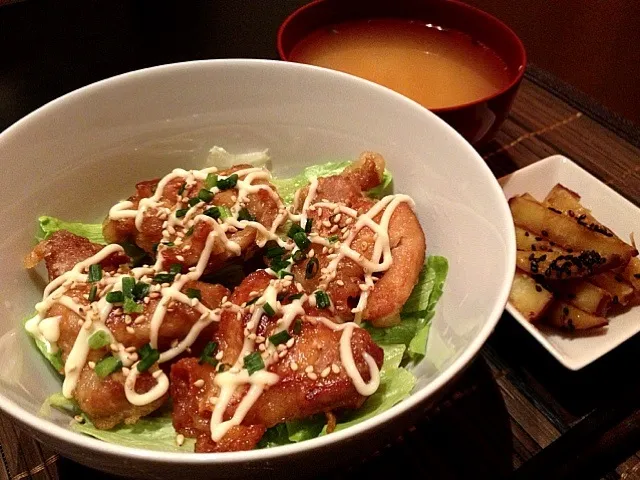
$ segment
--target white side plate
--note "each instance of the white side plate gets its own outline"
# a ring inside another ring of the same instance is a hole
[[[528,192],[541,201],[555,184],[560,183],[579,194],[583,205],[591,210],[595,218],[611,229],[625,241],[629,241],[629,234],[635,230],[640,232],[640,211],[637,207],[593,176],[565,157],[556,154],[504,177],[499,180],[507,199],[519,194]],[[636,307],[611,317],[609,326],[595,332],[574,333],[570,334],[546,327],[532,325],[509,303],[506,308],[509,313],[543,345],[558,361],[571,370],[579,370],[607,353],[640,331],[640,307]]]

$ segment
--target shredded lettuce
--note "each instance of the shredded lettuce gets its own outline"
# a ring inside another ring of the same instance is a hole
[[[39,241],[49,238],[55,232],[59,230],[66,230],[79,236],[85,237],[94,243],[103,244],[107,243],[103,237],[101,224],[89,224],[85,223],[69,222],[56,218],[48,216],[42,216],[38,218],[39,229],[36,235],[36,240]]]
[[[430,323],[435,311],[435,307],[443,292],[443,287],[448,271],[447,258],[436,256],[429,256],[416,286],[401,312],[399,324],[389,328],[377,328],[364,323],[373,340],[384,349],[384,362],[380,374],[380,387],[357,411],[349,412],[341,416],[336,426],[336,430],[344,429],[377,415],[408,397],[415,386],[416,380],[413,374],[403,366],[407,359],[418,360],[425,355]],[[186,439],[183,446],[178,447],[169,409],[164,409],[160,413],[140,419],[135,425],[122,425],[108,431],[96,429],[86,416],[83,423],[73,422],[71,428],[75,431],[109,442],[132,447],[155,450],[180,452],[193,451],[194,443],[193,439]],[[258,448],[266,448],[315,438],[326,434],[326,417],[321,414],[304,420],[287,422],[268,429],[259,444]],[[285,202],[291,204],[296,190],[307,184],[313,178],[339,174],[351,162],[331,162],[306,168],[299,176],[285,179],[273,178],[273,182]],[[46,239],[57,230],[64,229],[98,243],[106,243],[102,233],[102,225],[66,222],[56,218],[43,216],[38,219],[39,229],[36,240]],[[42,411],[46,413],[51,406],[71,414],[80,413],[77,405],[56,392],[44,403]],[[232,155],[221,149],[212,149],[208,160],[209,164],[224,167],[230,162],[238,164],[238,156]],[[34,339],[38,349],[57,370],[61,370],[63,365],[59,354],[49,355],[46,344]],[[379,198],[389,192],[392,179],[391,174],[385,170],[383,182],[368,194]],[[262,165],[270,160],[266,152],[258,152],[253,156],[243,156],[243,163]]]
[[[293,202],[295,192],[309,183],[314,178],[325,177],[340,174],[351,162],[346,161],[342,162],[330,162],[305,168],[299,175],[285,179],[273,178],[272,183],[276,186],[281,197],[285,203],[290,204]],[[385,169],[381,184],[367,192],[371,197],[380,198],[389,191],[392,180],[392,176],[390,172]]]

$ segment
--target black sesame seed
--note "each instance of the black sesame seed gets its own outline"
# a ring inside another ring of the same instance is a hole
[[[536,245],[534,244],[531,245],[531,250],[534,251],[538,250],[537,249]]]
[[[542,236],[547,237],[548,237],[548,232],[546,230],[542,230],[541,232]]]
[[[640,274],[634,274],[634,278],[639,279],[640,279]]]
[[[525,231],[524,235],[527,237],[530,236],[530,235],[528,231]]]
[[[540,285],[536,284],[535,288],[537,292],[541,292],[542,291],[542,287]]]

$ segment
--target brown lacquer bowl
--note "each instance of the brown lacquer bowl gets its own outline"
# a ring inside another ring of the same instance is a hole
[[[356,20],[387,18],[417,20],[464,33],[494,51],[506,64],[509,77],[508,84],[490,95],[467,103],[440,108],[429,108],[457,130],[469,142],[477,146],[491,139],[508,114],[524,73],[526,64],[526,54],[524,46],[516,34],[502,22],[487,13],[463,3],[451,0],[395,0],[391,1],[377,0],[316,0],[294,11],[280,26],[277,37],[278,52],[282,60],[290,61],[291,52],[300,41],[316,30],[338,23]]]

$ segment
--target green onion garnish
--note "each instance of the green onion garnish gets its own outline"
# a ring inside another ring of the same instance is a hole
[[[252,299],[246,302],[246,306],[248,306],[254,304],[260,297],[261,296],[257,296]]]
[[[93,285],[90,290],[88,297],[88,301],[91,302],[95,301],[97,294],[97,286],[95,285]]]
[[[293,239],[295,234],[300,233],[305,233],[305,230],[299,225],[295,223],[293,224],[292,224],[287,234],[289,237]]]
[[[121,369],[123,365],[120,359],[114,356],[110,356],[103,359],[97,363],[94,369],[95,373],[101,378],[105,378],[110,374]]]
[[[290,264],[290,262],[283,259],[279,257],[274,257],[276,258],[273,258],[270,264],[270,268],[275,272],[286,269]]]
[[[175,214],[176,218],[181,218],[185,216],[189,210],[189,208],[184,208],[176,210]]]
[[[171,241],[169,242],[162,242],[162,244],[168,247],[173,247],[175,245],[173,241],[172,243]]]
[[[286,253],[285,249],[279,246],[275,246],[277,247],[268,248],[266,251],[266,257],[269,258],[281,257],[282,255]]]
[[[297,250],[293,255],[292,257],[294,262],[296,263],[303,260],[307,258],[307,255],[301,250]]]
[[[122,280],[122,291],[125,297],[132,297],[133,287],[134,289],[135,284],[135,280],[133,277],[127,276],[123,276],[121,282]]]
[[[192,235],[194,231],[194,226],[191,226],[187,231],[185,234],[185,237],[188,237]]]
[[[315,277],[319,268],[319,263],[318,258],[314,257],[310,259],[309,260],[306,266],[305,273],[305,278],[308,279]]]
[[[319,309],[324,309],[329,307],[330,305],[330,301],[329,297],[327,293],[321,290],[315,291],[316,305]]]
[[[244,357],[244,367],[248,370],[249,376],[265,367],[263,360],[258,352],[253,352]]]
[[[275,312],[272,306],[268,303],[268,302],[264,304],[262,308],[263,308],[264,312],[269,316],[274,316],[275,314]]]
[[[149,343],[139,349],[138,353],[141,359],[137,364],[137,368],[139,372],[144,372],[148,370],[151,366],[157,362],[160,356],[158,350],[152,348]]]
[[[238,214],[238,220],[241,221],[255,221],[256,217],[251,214],[246,207],[242,207],[244,208],[241,208]]]
[[[304,231],[308,234],[311,232],[312,228],[313,220],[309,218],[306,221]]]
[[[106,294],[106,301],[113,304],[114,303],[122,303],[124,300],[124,295],[122,291],[112,291]]]
[[[294,233],[293,239],[296,244],[300,250],[304,250],[308,249],[311,244],[311,243],[307,236],[304,232],[299,232],[295,234]]]
[[[332,235],[328,237],[328,241],[332,243],[334,243],[338,241],[339,240],[339,236],[337,235]]]
[[[156,274],[153,278],[153,282],[162,284],[163,283],[169,283],[173,282],[175,276],[174,274],[166,273],[158,273],[160,274]]]
[[[182,195],[183,194],[185,190],[187,185],[186,182],[183,182],[178,191],[178,195]]]
[[[100,281],[102,278],[102,268],[100,264],[94,264],[89,267],[87,281],[90,283],[94,283]]]
[[[169,273],[175,275],[182,272],[183,265],[178,263],[174,264],[172,264],[169,269]]]
[[[288,276],[294,277],[293,273],[289,272],[285,270],[280,270],[278,273],[279,278],[283,279]]]
[[[188,288],[186,292],[187,297],[192,299],[195,298],[199,300],[201,300],[201,290],[192,288]]]
[[[293,333],[296,334],[300,334],[302,329],[302,323],[301,319],[296,319],[294,323],[293,329]]]
[[[135,313],[142,313],[144,309],[143,305],[136,302],[133,298],[125,296],[123,305],[123,309],[124,313],[128,314]]]
[[[298,299],[302,298],[303,294],[302,291],[301,293],[293,294],[288,297],[288,300],[292,301]]]
[[[88,344],[90,348],[94,350],[99,349],[108,345],[111,343],[111,339],[109,335],[105,330],[99,330],[94,333],[88,338]]]
[[[291,337],[287,331],[283,330],[273,335],[268,338],[269,342],[273,345],[276,346],[283,343],[286,343]]]
[[[187,203],[190,206],[188,207],[192,207],[200,203],[200,199],[197,197],[193,197],[189,199]]]
[[[212,207],[207,209],[202,213],[205,215],[214,219],[217,219],[221,217],[221,212],[219,207]]]
[[[210,191],[206,189],[201,189],[198,193],[198,199],[206,203],[212,200],[214,196],[214,194]]]
[[[132,295],[135,300],[139,301],[146,297],[150,289],[150,285],[147,283],[139,281],[134,286],[132,291]]]
[[[238,179],[238,175],[237,174],[233,174],[228,177],[223,179],[218,178],[216,187],[217,186],[220,190],[226,190],[235,187],[237,183]]]
[[[232,215],[230,208],[226,206],[221,206],[219,207],[220,211],[220,217],[221,219],[225,219],[231,217]]]
[[[219,361],[214,358],[214,354],[218,346],[217,342],[210,341],[204,348],[202,353],[199,359],[199,364],[207,363],[215,367]]]
[[[208,173],[206,178],[205,181],[205,187],[208,191],[209,190],[217,185],[217,174],[212,173]]]

